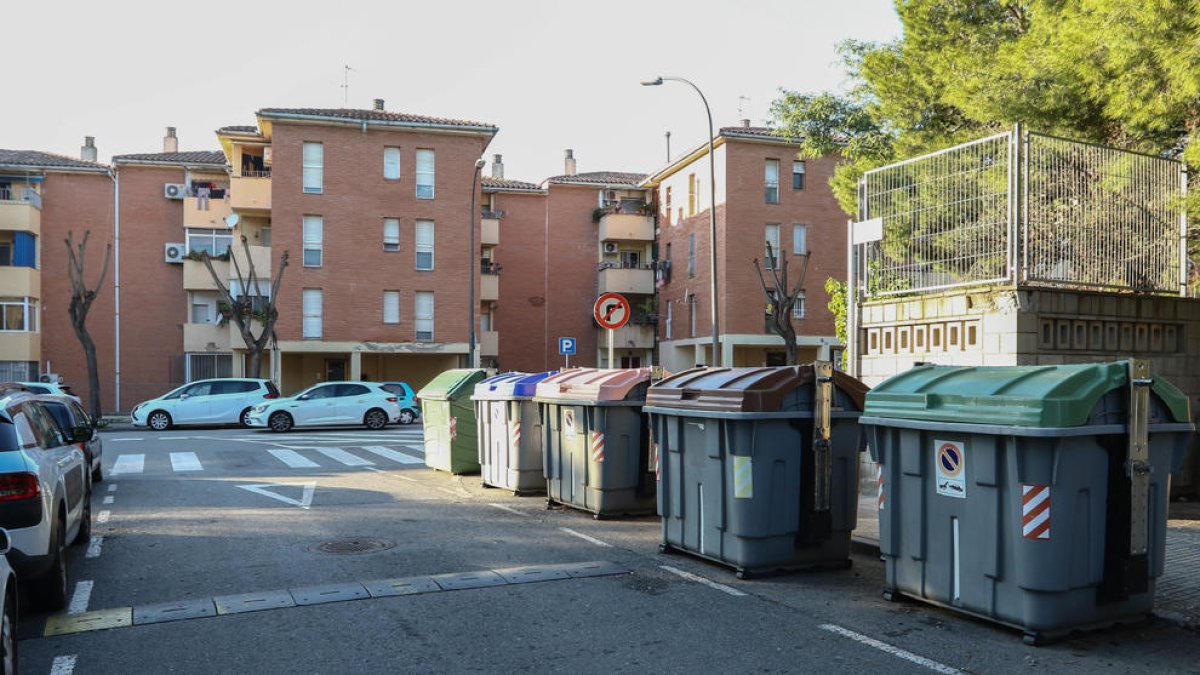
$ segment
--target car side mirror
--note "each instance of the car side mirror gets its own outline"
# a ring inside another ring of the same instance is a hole
[[[181,394],[179,397],[180,400],[185,400],[189,398],[189,394],[184,393],[185,394]]]
[[[89,441],[94,437],[95,431],[90,425],[80,425],[71,428],[70,437],[71,442],[81,443],[85,443]]]
[[[306,401],[310,399],[310,395],[306,394],[305,394],[298,396],[297,400],[304,401]]]
[[[6,555],[11,549],[11,541],[7,530],[3,528],[0,528],[0,555]]]

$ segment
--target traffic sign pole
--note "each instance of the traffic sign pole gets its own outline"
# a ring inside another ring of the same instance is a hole
[[[608,329],[608,360],[610,369],[614,368],[613,362],[614,356],[614,337],[615,329]]]

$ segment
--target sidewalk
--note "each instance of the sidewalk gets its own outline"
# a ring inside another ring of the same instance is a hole
[[[1155,608],[1156,614],[1194,629],[1200,630],[1200,502],[1171,502],[1169,506],[1169,517],[1166,539],[1165,567],[1163,576],[1158,580]]]

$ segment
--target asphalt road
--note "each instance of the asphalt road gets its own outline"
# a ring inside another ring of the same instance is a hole
[[[1037,648],[1024,646],[1018,632],[911,602],[888,603],[881,598],[882,565],[869,555],[855,554],[852,569],[739,581],[728,568],[684,556],[658,554],[659,526],[656,518],[599,521],[574,510],[546,510],[544,500],[480,487],[478,477],[453,477],[424,468],[420,425],[369,432],[360,428],[280,435],[236,429],[183,429],[159,434],[137,430],[104,433],[106,481],[96,485],[94,540],[71,550],[72,613],[49,617],[28,608],[22,617],[20,649],[23,673],[209,673],[589,672],[1053,673],[1197,672],[1200,636],[1162,621]]]

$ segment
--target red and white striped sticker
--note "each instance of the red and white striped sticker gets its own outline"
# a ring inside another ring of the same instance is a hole
[[[1023,537],[1028,539],[1041,540],[1050,540],[1051,514],[1051,501],[1050,484],[1022,484],[1023,498]]]
[[[456,440],[457,438],[457,418],[454,416],[450,416],[448,421],[450,438]]]
[[[514,420],[510,428],[510,441],[511,447],[514,451],[519,450],[521,437],[521,425],[519,420]]]
[[[660,446],[656,441],[654,444],[653,442],[654,464],[656,481],[661,481],[661,469]]]
[[[590,442],[591,458],[593,462],[604,462],[605,453],[604,434],[593,430],[590,434]]]
[[[885,509],[885,502],[884,479],[881,465],[876,465],[876,471],[877,477],[876,481],[877,485],[877,508],[880,512]]]

